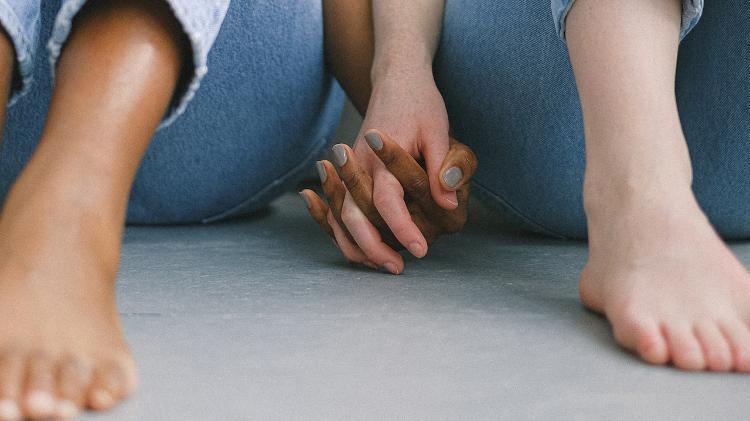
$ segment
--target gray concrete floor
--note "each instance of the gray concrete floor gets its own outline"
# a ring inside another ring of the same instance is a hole
[[[118,293],[127,333],[142,372],[141,391],[111,414],[87,419],[120,420],[387,420],[572,419],[737,420],[750,418],[750,376],[727,374],[690,374],[646,365],[615,346],[606,320],[581,308],[576,293],[577,274],[586,260],[585,244],[505,233],[486,210],[476,209],[465,232],[439,241],[423,261],[408,260],[405,274],[397,277],[349,266],[308,217],[300,199],[291,193],[279,200],[267,214],[211,226],[127,229]],[[733,246],[747,264],[750,260],[750,244]]]

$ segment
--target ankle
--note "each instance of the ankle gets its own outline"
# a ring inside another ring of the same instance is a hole
[[[584,208],[590,225],[600,223],[610,223],[613,219],[625,214],[632,214],[636,212],[668,212],[695,204],[695,198],[691,188],[691,178],[689,174],[675,175],[643,173],[619,177],[614,177],[610,174],[602,176],[596,172],[587,169],[583,190]]]

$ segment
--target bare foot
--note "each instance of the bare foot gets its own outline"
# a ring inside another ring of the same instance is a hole
[[[580,277],[580,292],[583,303],[592,310],[604,313],[612,324],[617,342],[652,364],[672,363],[676,367],[687,370],[737,371],[750,372],[750,276],[713,229],[688,188],[673,188],[649,191],[623,188],[616,194],[601,194],[615,189],[587,189],[587,215],[589,219],[589,261]]]
[[[85,201],[81,195],[54,193],[52,189],[27,182],[25,186],[16,186],[8,199],[0,221],[0,420],[12,420],[22,418],[70,418],[86,407],[98,410],[108,409],[134,391],[136,384],[136,369],[123,336],[114,295],[114,282],[117,269],[121,229],[116,218],[106,218],[107,207],[95,207]]]

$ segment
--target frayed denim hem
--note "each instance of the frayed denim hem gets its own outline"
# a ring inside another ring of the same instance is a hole
[[[31,16],[34,19],[30,22],[22,22],[14,9],[4,0],[0,0],[0,22],[11,40],[13,44],[15,52],[17,64],[18,78],[14,77],[12,88],[12,94],[8,105],[11,106],[17,102],[17,100],[27,93],[33,81],[33,55],[39,18],[39,7],[32,2],[30,6],[34,9]]]
[[[219,0],[207,1],[204,6],[195,5],[193,1],[185,0],[165,0],[170,6],[176,18],[180,23],[191,45],[192,52],[193,68],[191,79],[184,92],[176,94],[176,99],[165,117],[160,124],[159,129],[169,126],[182,115],[200,87],[201,82],[208,72],[208,54],[216,38],[228,8],[229,0]],[[62,49],[71,32],[73,20],[82,7],[86,4],[87,0],[64,0],[56,19],[52,34],[47,46],[51,70],[53,75]],[[200,13],[195,12],[200,9]]]
[[[684,39],[697,24],[702,16],[704,4],[704,0],[683,0],[683,6],[681,26],[680,40]],[[565,42],[565,38],[566,19],[569,12],[576,0],[551,0],[551,8],[556,31],[559,37]]]

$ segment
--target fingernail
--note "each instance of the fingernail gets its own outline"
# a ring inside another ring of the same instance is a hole
[[[383,143],[382,139],[379,134],[380,133],[375,132],[371,132],[367,134],[366,133],[365,138],[369,146],[373,149],[377,151],[381,150],[383,147]]]
[[[384,266],[386,270],[393,274],[399,274],[398,270],[396,265],[392,263],[385,263]]]
[[[21,414],[20,410],[18,406],[14,401],[8,399],[0,400],[0,420],[7,421],[13,421],[21,419]]]
[[[299,194],[301,196],[305,203],[308,209],[309,209],[313,206],[312,205],[310,201],[306,195],[305,196],[304,192],[300,191]]]
[[[443,173],[443,180],[447,186],[452,188],[456,187],[463,177],[463,174],[461,169],[457,167],[451,167]]]
[[[322,184],[325,184],[327,179],[327,174],[325,166],[322,161],[318,161],[316,164],[317,171]]]
[[[419,258],[423,257],[425,254],[425,250],[423,246],[419,243],[418,242],[414,242],[410,244],[407,248],[412,255]]]
[[[66,400],[58,404],[57,414],[60,418],[67,419],[71,419],[77,416],[80,411],[78,407],[72,401]]]
[[[113,397],[109,392],[102,390],[98,390],[94,392],[92,399],[97,407],[106,408],[112,405],[113,401]]]
[[[341,144],[337,144],[333,146],[334,157],[338,167],[342,167],[346,164],[347,160],[347,156],[346,151],[343,145]]]
[[[29,394],[26,399],[27,406],[34,409],[35,412],[44,413],[48,413],[53,412],[56,406],[55,400],[51,394],[47,392],[41,391],[36,391]]]

